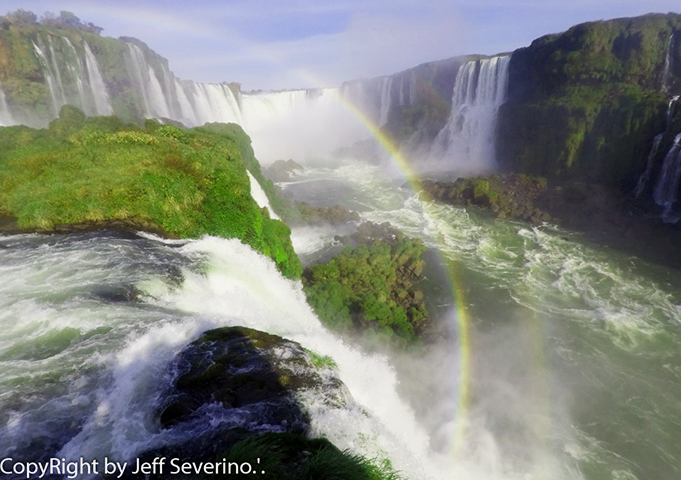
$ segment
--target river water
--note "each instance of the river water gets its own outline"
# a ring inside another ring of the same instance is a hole
[[[333,357],[353,399],[343,408],[328,408],[309,398],[298,399],[312,415],[312,433],[329,437],[338,446],[392,461],[393,465],[412,479],[586,479],[593,480],[672,479],[681,478],[681,306],[681,274],[584,241],[577,235],[548,225],[536,226],[492,218],[471,209],[423,203],[399,180],[388,179],[374,166],[350,161],[335,168],[308,168],[282,187],[294,197],[317,205],[341,203],[360,212],[364,220],[387,221],[411,236],[423,238],[447,273],[430,292],[435,299],[441,339],[419,352],[400,355],[367,353],[325,331],[306,304],[299,284],[280,277],[272,263],[236,241],[209,237],[190,241],[165,241],[149,235],[124,235],[108,232],[48,236],[20,235],[0,237],[0,458],[28,461],[106,457],[128,461],[147,449],[180,442],[219,423],[247,427],[239,417],[224,411],[169,429],[161,429],[155,416],[173,374],[169,368],[176,353],[208,328],[240,324],[289,338],[318,353]],[[336,229],[308,227],[293,230],[294,246],[306,264],[339,248],[333,241]],[[469,330],[462,343],[464,309]]]

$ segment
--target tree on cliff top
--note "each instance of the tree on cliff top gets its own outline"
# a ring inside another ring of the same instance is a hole
[[[23,26],[40,24],[58,28],[70,28],[85,31],[99,35],[104,28],[97,26],[90,22],[82,22],[74,13],[67,11],[60,11],[59,17],[51,12],[45,12],[39,22],[36,14],[22,9],[19,9],[13,12],[9,12],[5,17],[0,17],[0,23],[6,26],[11,25]]]

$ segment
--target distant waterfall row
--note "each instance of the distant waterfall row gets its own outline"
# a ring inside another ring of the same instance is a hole
[[[414,69],[389,76],[347,82],[338,88],[308,89],[273,92],[242,92],[237,84],[211,84],[178,79],[170,70],[166,61],[133,39],[124,39],[113,74],[109,61],[106,81],[96,57],[104,53],[82,41],[75,44],[65,36],[49,35],[35,36],[32,46],[49,94],[51,106],[45,107],[49,118],[32,116],[13,108],[11,99],[0,89],[0,125],[23,123],[42,126],[55,117],[63,105],[70,104],[79,107],[88,115],[117,115],[127,118],[143,117],[176,120],[190,127],[212,122],[239,123],[251,137],[258,157],[266,163],[281,158],[315,158],[371,136],[366,127],[381,128],[415,105],[424,100],[418,97],[419,81]],[[505,99],[509,56],[470,61],[458,68],[452,98],[452,114],[437,138],[429,156],[445,163],[494,166],[494,126],[498,107]]]

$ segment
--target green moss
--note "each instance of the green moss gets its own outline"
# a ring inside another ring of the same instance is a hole
[[[419,240],[401,239],[393,244],[377,241],[370,246],[362,245],[353,249],[349,247],[325,264],[314,266],[305,271],[303,282],[308,301],[323,322],[332,329],[343,332],[356,330],[368,332],[397,345],[405,345],[416,340],[416,334],[423,328],[427,318],[427,312],[413,284],[420,274],[424,263],[420,258],[425,248]]]
[[[336,368],[337,366],[336,362],[329,356],[321,355],[308,349],[304,349],[310,358],[311,363],[317,368]]]
[[[672,32],[681,30],[681,16],[652,14],[641,17],[587,23],[573,27],[563,34],[546,36],[534,41],[531,46],[514,51],[509,68],[509,100],[499,110],[497,151],[501,162],[514,170],[559,179],[575,179],[606,184],[631,191],[643,170],[653,137],[664,129],[667,98],[661,91],[666,46]],[[671,84],[681,85],[681,74],[672,75]]]
[[[175,127],[150,124],[146,130],[112,117],[87,119],[73,107],[64,107],[60,118],[52,122],[48,130],[35,130],[24,127],[0,128],[0,144],[4,147],[0,155],[0,212],[16,217],[19,226],[25,229],[49,230],[58,225],[92,222],[121,221],[136,225],[145,224],[175,237],[194,238],[207,234],[239,239],[273,259],[284,275],[295,278],[300,276],[302,269],[290,243],[290,230],[282,222],[265,217],[250,195],[250,184],[238,144],[225,132],[219,133],[198,129],[184,131]]]

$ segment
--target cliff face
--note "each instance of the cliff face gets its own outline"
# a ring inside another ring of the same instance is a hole
[[[117,39],[102,37],[91,31],[37,24],[19,24],[3,21],[0,25],[0,85],[7,113],[15,123],[43,126],[56,117],[62,105],[68,104],[76,106],[89,115],[108,115],[114,113],[127,120],[145,118],[144,101],[133,86],[136,76],[135,66],[129,59],[133,47],[143,51],[147,62],[167,72],[167,61],[153,52],[143,43],[135,39]]]
[[[431,143],[446,124],[451,112],[452,94],[457,71],[470,57],[456,57],[445,60],[426,63],[392,76],[394,84],[408,84],[409,95],[405,96],[399,89],[388,115],[383,129],[394,139],[401,144],[415,144]]]
[[[655,136],[666,129],[666,113],[670,96],[681,91],[681,14],[651,14],[646,16],[580,24],[561,34],[545,36],[534,41],[530,46],[514,51],[510,62],[508,100],[499,110],[497,133],[497,154],[501,165],[510,170],[561,179],[575,179],[606,184],[633,191],[646,166]],[[658,151],[667,151],[671,141],[667,137]]]

